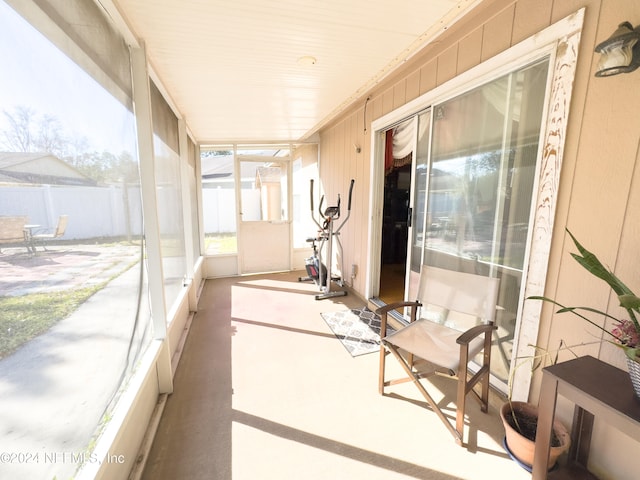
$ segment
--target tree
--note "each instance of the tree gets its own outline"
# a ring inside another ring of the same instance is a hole
[[[76,156],[65,158],[68,163],[80,171],[84,174],[102,184],[109,183],[139,183],[138,164],[128,152],[123,151],[118,156],[108,151],[99,152],[95,151],[88,151]]]
[[[60,157],[67,155],[69,151],[70,142],[68,138],[64,135],[62,126],[59,120],[54,116],[43,114],[37,123],[37,129],[35,137],[35,144],[38,151],[50,152]]]
[[[38,116],[33,109],[23,106],[15,106],[12,113],[3,109],[3,114],[9,127],[1,132],[0,137],[2,148],[8,151],[25,152],[48,152],[60,157],[66,156],[69,152],[70,141],[64,134],[62,124],[56,117],[45,114]]]
[[[119,156],[107,151],[99,152],[90,150],[86,137],[74,134],[66,135],[62,123],[57,117],[47,114],[38,115],[34,110],[24,106],[15,106],[12,111],[2,110],[7,127],[0,131],[0,150],[15,152],[44,152],[52,154],[65,161],[85,175],[100,183],[135,183],[139,182],[138,165],[129,152],[121,152]]]
[[[33,110],[26,107],[15,106],[13,114],[3,109],[3,113],[8,123],[8,128],[2,132],[1,136],[3,149],[8,151],[27,152],[32,151],[33,143],[31,136],[31,125],[34,114]]]

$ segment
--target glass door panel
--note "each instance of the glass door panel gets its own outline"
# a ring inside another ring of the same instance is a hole
[[[538,154],[541,121],[546,90],[548,62],[545,60],[508,75],[433,107],[433,118],[430,167],[427,185],[423,264],[501,278],[497,322],[499,329],[494,337],[492,372],[498,379],[507,382],[514,334],[519,307],[532,208],[531,204]],[[454,325],[461,330],[469,328],[473,319]]]
[[[426,196],[431,138],[431,111],[430,109],[418,115],[418,135],[413,177],[414,181],[412,189],[412,205],[410,237],[410,245],[408,251],[407,267],[406,300],[413,300],[417,298],[421,268],[423,261],[422,255],[424,248],[426,220]]]

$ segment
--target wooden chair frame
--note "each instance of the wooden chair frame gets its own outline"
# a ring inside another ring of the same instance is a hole
[[[389,312],[404,307],[410,307],[409,322],[406,328],[416,322],[418,311],[422,304],[418,301],[406,301],[389,304],[379,308],[375,311],[381,316],[379,376],[379,394],[384,394],[384,387],[407,382],[413,382],[432,409],[446,426],[459,445],[463,443],[465,407],[466,398],[469,393],[473,393],[473,397],[480,403],[481,410],[486,413],[488,409],[492,332],[497,329],[492,320],[474,326],[459,335],[455,341],[459,346],[459,362],[457,372],[447,369],[444,373],[457,380],[456,417],[455,428],[423,385],[420,380],[439,373],[443,373],[441,369],[434,369],[425,374],[415,368],[414,354],[410,352],[401,353],[401,349],[386,340]],[[475,338],[483,336],[482,355],[482,366],[471,376],[468,368],[470,344]],[[389,380],[385,380],[385,366],[387,353],[392,353],[408,375],[404,378]],[[479,383],[481,387],[480,395],[473,389]],[[497,295],[497,287],[493,295]],[[422,359],[429,362],[428,358]]]

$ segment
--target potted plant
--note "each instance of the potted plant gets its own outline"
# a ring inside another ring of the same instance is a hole
[[[590,307],[568,307],[555,300],[542,296],[529,296],[528,300],[539,300],[551,303],[561,308],[555,313],[571,313],[601,330],[607,335],[607,341],[621,348],[625,353],[630,376],[636,396],[640,399],[640,325],[637,318],[640,313],[640,298],[633,293],[614,273],[604,266],[596,256],[581,245],[571,232],[567,230],[579,253],[571,253],[572,257],[591,274],[607,283],[617,295],[621,306],[626,310],[629,318],[620,318]],[[537,407],[533,405],[509,400],[501,409],[501,415],[506,431],[505,446],[511,455],[515,457],[527,469],[532,464],[537,418]],[[558,448],[550,453],[549,467],[551,468],[560,454],[569,447],[569,436],[566,429],[558,422],[553,425]],[[588,317],[589,314],[600,316],[613,320],[613,324],[609,330]],[[536,355],[532,357],[534,361],[533,370],[543,362],[534,362],[542,357],[537,354],[540,348],[536,347]],[[520,439],[526,435],[530,437],[527,441]],[[556,354],[552,364],[558,359]],[[561,341],[560,349],[564,349]]]
[[[513,401],[510,394],[508,400],[501,408],[500,415],[505,431],[504,446],[511,457],[525,469],[531,472],[533,462],[538,418],[538,408],[535,404],[519,401]],[[551,470],[555,465],[559,456],[570,448],[570,436],[568,430],[559,420],[555,420],[553,426],[551,444],[547,469]],[[558,349],[552,359],[552,353],[534,345],[535,352],[533,356],[522,358],[523,362],[515,367],[521,368],[524,362],[531,364],[531,371],[535,370],[545,363],[544,359],[551,359],[549,363],[554,364],[557,360],[559,351],[565,349],[572,350],[561,341]]]
[[[626,310],[628,318],[618,318],[605,312],[589,307],[567,307],[552,299],[542,296],[533,296],[528,298],[552,303],[561,308],[555,313],[571,313],[601,330],[607,335],[607,341],[621,348],[625,352],[630,377],[636,396],[640,399],[640,324],[638,320],[640,313],[640,298],[633,293],[613,272],[604,266],[596,256],[581,245],[569,230],[567,231],[579,252],[571,254],[573,258],[591,274],[606,282],[617,295],[621,306]],[[610,329],[597,323],[589,318],[587,314],[593,314],[613,320],[613,324]]]

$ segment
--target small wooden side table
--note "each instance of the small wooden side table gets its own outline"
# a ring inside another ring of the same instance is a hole
[[[532,480],[541,480],[549,478],[586,479],[597,478],[586,471],[594,417],[598,416],[601,420],[627,434],[632,438],[640,438],[640,400],[635,396],[628,373],[590,356],[585,356],[544,368],[539,403],[539,420],[535,446]],[[576,404],[571,432],[572,443],[569,455],[569,464],[566,469],[560,469],[556,472],[548,473],[546,468],[557,399],[559,394]]]

